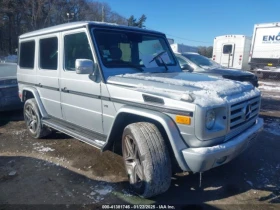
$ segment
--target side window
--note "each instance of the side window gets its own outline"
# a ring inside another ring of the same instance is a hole
[[[39,56],[40,62],[40,68],[42,69],[53,70],[57,70],[58,56],[58,41],[57,37],[51,37],[53,38],[49,38],[41,39],[39,43],[40,47],[40,58]]]
[[[21,68],[33,69],[34,67],[35,48],[35,42],[33,39],[32,41],[22,42],[20,44],[20,55],[19,64]]]
[[[232,45],[224,45],[223,48],[223,54],[228,54],[232,53]]]
[[[65,35],[64,40],[64,63],[65,69],[71,71],[75,71],[75,60],[78,59],[88,59],[93,60],[93,58],[89,43],[87,38],[86,33],[83,32],[69,35]]]

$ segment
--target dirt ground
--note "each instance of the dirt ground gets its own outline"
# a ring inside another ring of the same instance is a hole
[[[142,199],[132,194],[129,189],[123,163],[121,157],[110,152],[102,153],[97,149],[61,133],[57,132],[45,139],[39,140],[31,138],[26,130],[21,111],[0,113],[0,209],[14,209],[19,204],[23,204],[27,207],[39,207],[38,205],[47,204],[62,205],[58,208],[64,207],[69,208],[74,205],[76,207],[93,208],[95,204],[156,204],[191,205],[189,209],[203,209],[196,205],[204,204],[211,209],[280,209],[280,106],[280,98],[263,97],[262,102],[261,115],[265,120],[265,127],[251,148],[230,163],[203,173],[202,178],[202,186],[199,188],[199,174],[178,174],[173,176],[170,189],[165,193],[150,199]]]

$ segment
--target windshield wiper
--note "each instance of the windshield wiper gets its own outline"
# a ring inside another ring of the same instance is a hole
[[[153,61],[159,57],[167,51],[163,51],[159,53],[153,57],[153,58],[149,63],[153,62]]]
[[[166,64],[161,57],[161,54],[162,56],[165,52],[166,54],[166,51],[163,51],[159,53],[153,57],[153,58],[149,63],[153,62],[155,59],[160,58],[162,63],[163,63],[164,66],[166,71],[168,71],[168,68]]]

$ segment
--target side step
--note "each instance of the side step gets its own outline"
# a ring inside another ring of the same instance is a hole
[[[89,144],[100,149],[102,148],[105,143],[106,139],[106,136],[80,127],[64,121],[54,118],[50,118],[48,119],[42,119],[43,124],[52,128],[68,135],[79,140]]]

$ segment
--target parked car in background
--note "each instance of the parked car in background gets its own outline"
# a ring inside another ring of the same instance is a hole
[[[0,63],[17,63],[17,55],[9,55],[7,56],[0,56]]]
[[[18,87],[16,75],[17,69],[17,65],[14,63],[0,63],[0,111],[6,111],[23,108],[23,104],[20,99],[18,95]]]
[[[241,70],[235,69],[230,69],[221,65],[210,59],[197,53],[175,53],[177,59],[180,64],[182,70],[184,71],[200,73],[204,73],[210,75],[221,77],[228,79],[245,82],[249,82],[255,86],[256,87],[258,87],[258,77],[253,74],[253,73]]]

